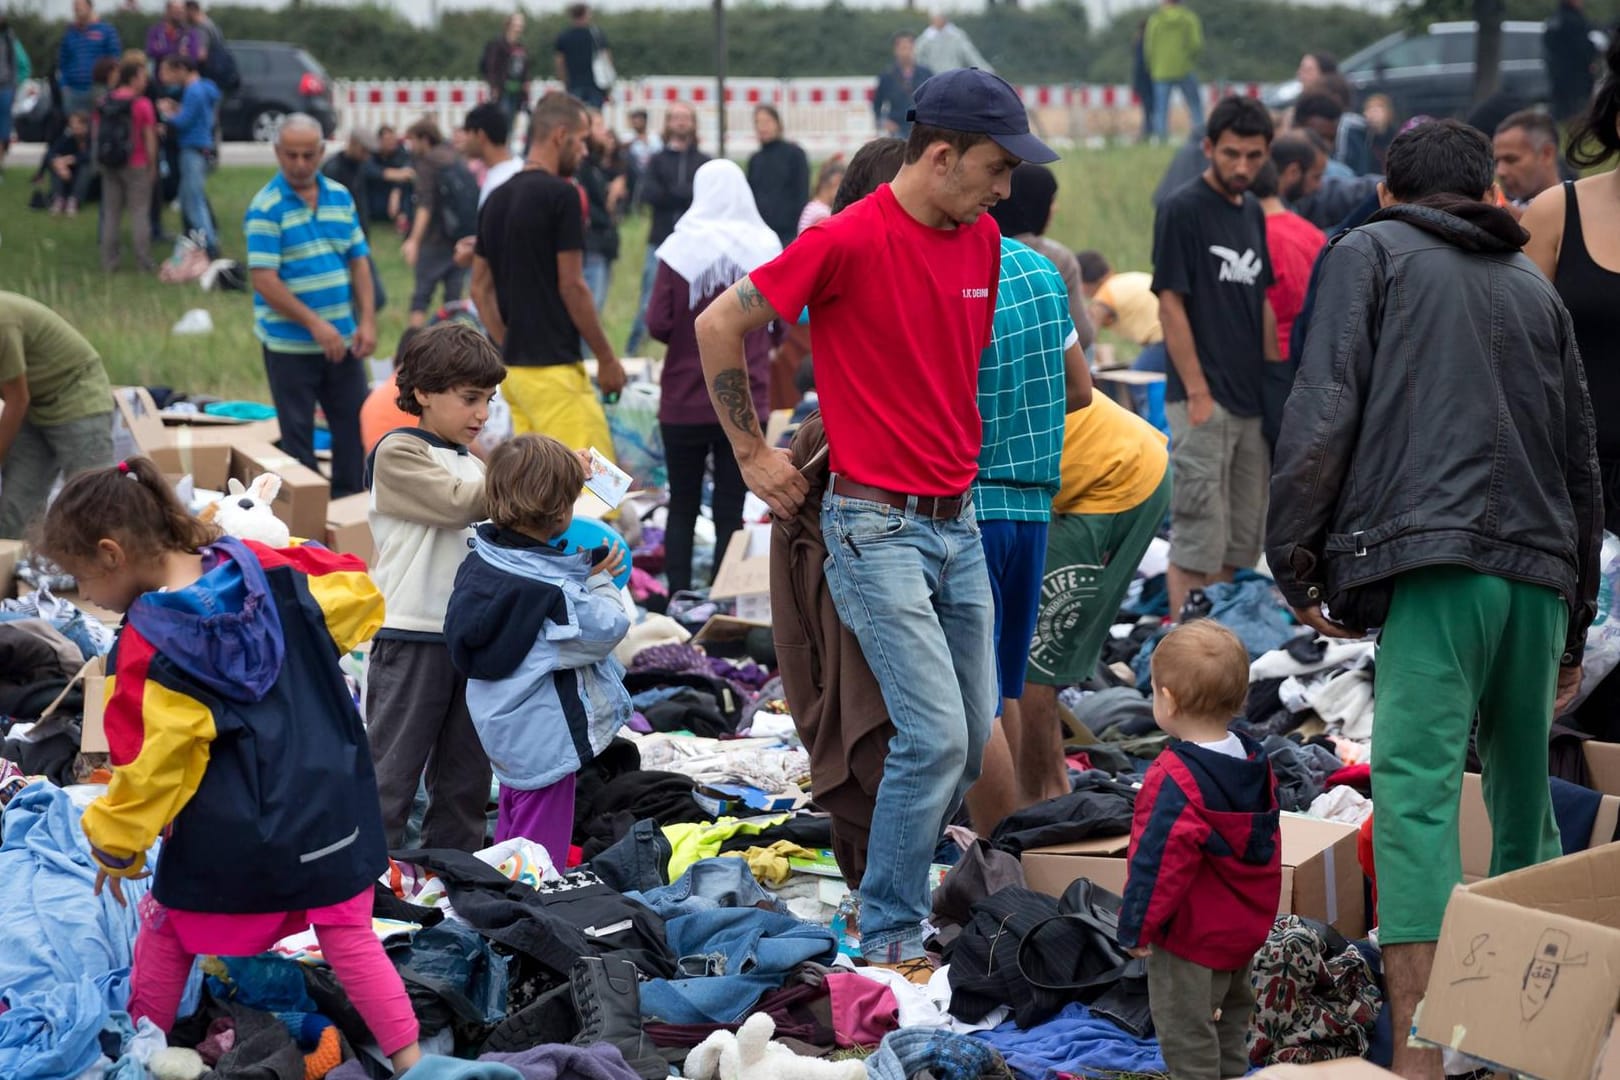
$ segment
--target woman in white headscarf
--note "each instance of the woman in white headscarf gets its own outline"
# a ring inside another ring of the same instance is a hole
[[[693,532],[701,507],[704,478],[711,457],[714,476],[712,510],[716,538],[715,563],[719,564],[731,535],[740,527],[746,489],[729,442],[711,404],[701,366],[695,330],[696,317],[733,283],[781,253],[781,241],[761,218],[743,170],[730,160],[713,160],[702,165],[694,175],[692,204],[657,251],[658,266],[646,316],[649,335],[668,345],[662,376],[660,420],[668,470],[670,500],[666,533],[666,572],[672,593],[692,587]],[[756,415],[768,417],[769,333],[763,328],[747,336],[745,349]]]

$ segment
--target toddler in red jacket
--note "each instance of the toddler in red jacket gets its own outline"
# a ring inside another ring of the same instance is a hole
[[[1243,709],[1248,687],[1249,655],[1235,634],[1206,618],[1179,626],[1164,637],[1152,658],[1153,707],[1157,724],[1175,739],[1150,767],[1136,802],[1118,940],[1136,956],[1147,956],[1151,1013],[1166,1063],[1174,1080],[1217,1080],[1243,1076],[1249,1069],[1245,1035],[1256,1003],[1249,979],[1250,960],[1267,938],[1278,910],[1281,887],[1280,842],[1275,782],[1268,758],[1256,741],[1227,729],[1231,719]]]

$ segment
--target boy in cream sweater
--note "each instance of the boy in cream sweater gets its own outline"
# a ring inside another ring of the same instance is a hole
[[[366,716],[388,847],[398,848],[425,768],[428,800],[420,846],[474,851],[483,847],[492,771],[467,711],[465,678],[455,673],[444,638],[444,620],[457,571],[468,551],[473,525],[485,517],[484,464],[469,451],[488,419],[490,401],[506,373],[498,351],[485,336],[467,325],[449,322],[414,335],[398,361],[398,408],[419,418],[418,426],[395,429],[381,438],[368,459],[369,517],[378,553],[371,573],[387,601],[384,626],[373,641],[367,682]]]

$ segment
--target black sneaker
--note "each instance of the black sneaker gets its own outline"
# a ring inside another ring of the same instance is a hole
[[[1196,588],[1190,590],[1179,614],[1178,623],[1186,623],[1208,617],[1212,612],[1213,604],[1203,589]]]

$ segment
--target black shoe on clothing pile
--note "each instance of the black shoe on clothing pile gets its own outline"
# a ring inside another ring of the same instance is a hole
[[[489,1032],[483,1046],[484,1052],[517,1053],[542,1044],[571,1042],[581,1028],[572,1001],[572,986],[567,982],[560,982],[524,1006],[512,1012]]]
[[[657,1080],[668,1075],[668,1065],[644,1034],[641,1012],[637,969],[627,961],[585,956],[575,964],[571,976],[572,998],[581,1026],[573,1045],[585,1046],[606,1042],[619,1049],[629,1067],[646,1080]]]

